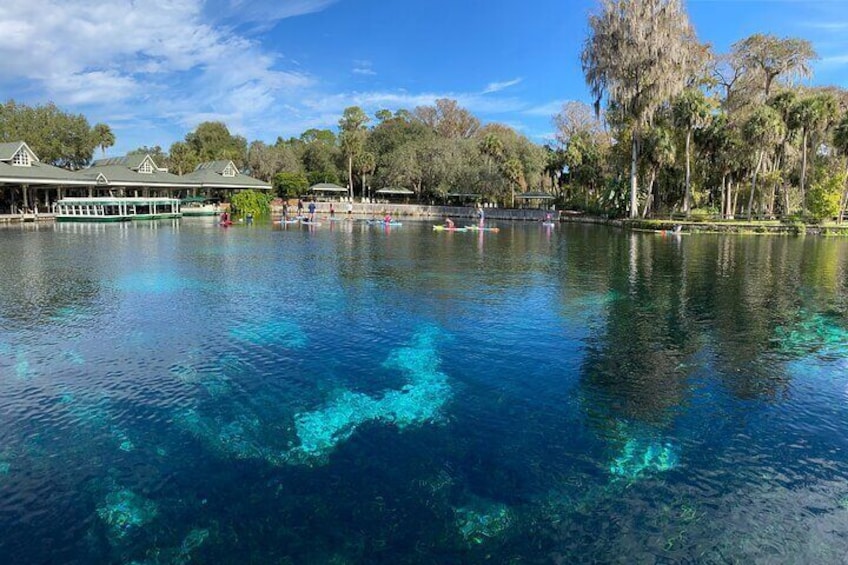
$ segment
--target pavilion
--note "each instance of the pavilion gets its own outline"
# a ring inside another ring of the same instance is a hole
[[[61,197],[65,189],[85,190],[93,186],[93,181],[77,176],[74,172],[42,162],[24,141],[0,143],[0,213],[9,213],[16,214],[21,210],[28,210],[32,207],[44,205],[49,209],[51,202]]]

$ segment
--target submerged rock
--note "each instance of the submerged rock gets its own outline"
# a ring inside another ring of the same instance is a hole
[[[512,512],[506,505],[487,501],[481,501],[472,505],[455,509],[455,523],[458,531],[465,541],[471,544],[480,544],[488,539],[496,537],[503,533],[511,524],[513,520]]]
[[[282,457],[286,460],[297,463],[323,459],[341,442],[349,438],[360,424],[371,421],[390,423],[401,429],[435,420],[450,397],[451,391],[446,374],[438,370],[439,360],[435,347],[437,335],[436,331],[425,331],[416,335],[411,346],[397,349],[390,354],[384,367],[399,370],[407,375],[407,384],[400,389],[387,391],[382,397],[372,397],[366,394],[344,391],[337,395],[334,400],[324,407],[313,411],[301,413],[295,416],[295,426],[299,444]]]
[[[294,321],[283,319],[273,319],[264,323],[242,323],[230,329],[229,334],[233,339],[259,346],[281,346],[294,349],[304,347],[307,342],[307,336],[300,326]]]
[[[628,479],[635,479],[647,474],[664,472],[675,468],[679,462],[679,457],[676,449],[671,444],[649,439],[635,439],[631,438],[625,444],[620,455],[613,460],[609,467],[610,473],[616,476]]]
[[[102,506],[97,509],[97,514],[108,528],[110,537],[116,540],[120,540],[130,535],[155,518],[158,512],[157,506],[154,502],[135,493],[128,489],[122,489],[108,494]]]

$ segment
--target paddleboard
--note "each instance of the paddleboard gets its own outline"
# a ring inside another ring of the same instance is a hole
[[[441,231],[460,232],[464,232],[469,231],[464,227],[460,228],[456,227],[451,228],[441,225],[434,225],[433,228],[434,231]]]
[[[470,231],[485,231],[498,232],[500,228],[496,227],[482,227],[482,228],[478,226],[467,226],[464,228]]]

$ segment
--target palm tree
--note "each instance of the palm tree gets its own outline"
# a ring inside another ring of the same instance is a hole
[[[366,174],[372,173],[376,167],[376,157],[374,153],[365,151],[357,155],[356,162],[357,169],[361,176],[362,196],[363,200],[366,196]]]
[[[589,23],[590,33],[581,55],[582,66],[586,80],[595,98],[595,109],[598,114],[601,101],[607,96],[611,103],[621,107],[632,126],[631,142],[630,217],[637,218],[637,167],[639,135],[660,106],[668,102],[684,89],[698,53],[694,32],[680,0],[601,0],[601,13],[590,17]]]
[[[693,130],[703,127],[708,121],[711,115],[712,105],[700,89],[688,88],[677,98],[673,106],[673,117],[675,125],[685,130],[685,192],[682,210],[688,218],[690,212],[691,184],[690,161],[690,143]]]
[[[656,127],[647,132],[644,137],[642,146],[646,161],[648,166],[650,177],[647,196],[643,208],[642,217],[645,218],[650,209],[653,198],[653,189],[657,174],[661,169],[674,163],[676,152],[672,132],[663,127]]]
[[[810,138],[815,134],[824,132],[834,121],[837,111],[837,102],[830,94],[816,94],[798,99],[790,109],[789,122],[796,129],[800,129],[802,133],[802,164],[800,180],[800,187],[802,199],[802,210],[806,212],[806,183],[808,147]]]
[[[109,126],[103,123],[98,123],[93,126],[92,131],[96,146],[101,148],[101,152],[105,157],[105,149],[113,146],[116,139],[114,134]]]
[[[843,156],[848,163],[848,112],[846,112],[839,123],[836,127],[833,136],[833,145]],[[846,170],[846,184],[840,202],[840,208],[837,221],[841,224],[844,218],[845,210],[848,203],[848,170]]]
[[[752,177],[751,191],[748,206],[748,221],[752,220],[752,211],[757,179],[765,155],[768,149],[778,144],[785,134],[785,126],[777,111],[767,105],[758,107],[751,115],[743,126],[743,134],[745,138],[756,150],[755,167]]]

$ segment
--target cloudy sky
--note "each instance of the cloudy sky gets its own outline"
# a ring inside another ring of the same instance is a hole
[[[203,120],[221,120],[248,140],[295,136],[310,127],[335,127],[345,106],[360,105],[370,113],[382,108],[412,108],[445,97],[454,98],[484,121],[507,123],[540,142],[551,133],[550,117],[567,100],[588,100],[579,62],[579,52],[586,35],[586,17],[596,4],[593,0],[4,0],[0,5],[0,94],[31,105],[52,101],[65,110],[84,113],[91,123],[108,122],[118,139],[108,154],[117,155],[144,144],[168,147]],[[688,0],[687,6],[700,38],[721,53],[733,42],[758,31],[811,39],[820,56],[813,82],[848,87],[848,0]]]

